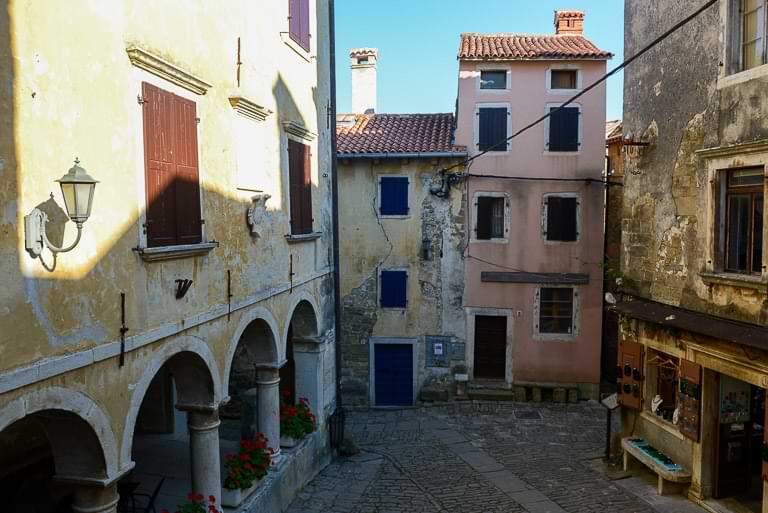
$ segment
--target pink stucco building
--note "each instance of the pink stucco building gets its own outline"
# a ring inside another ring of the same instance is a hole
[[[602,310],[603,213],[604,187],[600,182],[605,156],[606,92],[602,86],[591,91],[566,108],[511,141],[501,143],[513,133],[560,105],[606,73],[606,61],[613,56],[583,37],[584,12],[559,10],[555,15],[555,35],[489,34],[461,34],[456,143],[467,147],[471,156],[490,150],[472,163],[466,183],[467,209],[466,285],[464,299],[467,321],[467,361],[472,381],[482,385],[534,385],[578,389],[582,397],[596,397],[599,389]]]

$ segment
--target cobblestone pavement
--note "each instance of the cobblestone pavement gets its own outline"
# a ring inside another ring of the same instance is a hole
[[[288,513],[330,512],[335,513],[517,513],[694,513],[703,511],[682,497],[657,497],[653,484],[636,477],[613,481],[600,471],[596,460],[601,457],[605,439],[605,410],[596,403],[581,403],[576,405],[474,402],[402,410],[353,412],[347,415],[347,428],[362,449],[360,455],[335,461],[301,492],[289,508]]]

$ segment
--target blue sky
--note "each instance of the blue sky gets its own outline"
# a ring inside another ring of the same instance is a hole
[[[519,32],[539,34],[553,34],[553,12],[557,9],[576,9],[586,11],[585,35],[601,48],[617,54],[608,64],[610,69],[623,61],[623,0],[336,0],[337,78],[338,112],[349,112],[351,108],[351,81],[348,52],[354,47],[376,47],[381,51],[378,72],[378,113],[453,112],[456,98],[458,64],[456,58],[460,32]],[[621,118],[623,75],[618,75],[609,79],[607,105],[608,120]]]

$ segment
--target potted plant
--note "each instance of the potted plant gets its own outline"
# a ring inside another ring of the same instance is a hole
[[[222,493],[222,504],[229,507],[237,507],[248,497],[252,494],[261,483],[269,468],[272,450],[267,447],[267,440],[262,433],[257,433],[253,440],[241,439],[238,454],[227,454],[225,466],[226,476]]]
[[[283,393],[283,397],[280,408],[280,430],[281,436],[280,443],[281,447],[291,448],[298,444],[306,435],[313,432],[316,428],[316,418],[309,408],[309,404],[307,398],[300,398],[298,406],[289,402],[291,393],[287,390]]]
[[[211,494],[206,502],[203,495],[192,492],[188,493],[186,502],[177,506],[178,510],[174,513],[220,513],[220,511],[216,505],[216,498]],[[160,513],[169,513],[168,509],[162,509]]]

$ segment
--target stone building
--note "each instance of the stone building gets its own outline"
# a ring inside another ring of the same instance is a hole
[[[768,169],[768,64],[766,60],[766,0],[721,0],[625,70],[624,133],[634,150],[626,152],[624,182],[621,267],[625,299],[615,307],[620,314],[621,340],[618,372],[624,436],[643,439],[690,475],[687,496],[712,511],[745,510],[768,512],[768,496],[765,484],[765,390],[768,386],[768,226],[764,204]],[[628,0],[625,7],[625,52],[632,56],[677,21],[691,14],[695,6],[687,2],[661,0],[650,9],[646,1]]]
[[[478,387],[508,388],[518,384],[521,395],[531,388],[536,394],[566,388],[584,397],[597,397],[599,389],[601,343],[603,224],[606,94],[603,84],[562,109],[564,102],[603,75],[612,54],[600,49],[584,36],[584,12],[556,11],[553,35],[463,33],[460,37],[456,143],[467,147],[470,158],[476,156],[467,175],[466,282],[464,302],[467,321],[466,350],[470,377]],[[506,139],[547,112],[553,116],[510,141]]]
[[[174,509],[189,490],[221,498],[220,454],[257,429],[265,433],[277,457],[265,484],[244,509],[278,512],[329,458],[326,419],[335,407],[334,325],[332,263],[329,0],[270,0],[268,8],[252,2],[145,2],[133,1],[41,3],[10,0],[0,11],[0,178],[0,475],[4,511],[52,511],[69,503],[76,512],[115,512],[121,479],[140,484],[138,491],[151,493],[165,475],[156,507]],[[280,451],[279,390],[307,397],[318,418],[318,430],[297,447]],[[89,203],[87,174],[98,180]],[[71,175],[55,183],[71,167]]]
[[[464,283],[463,245],[465,201],[461,189],[445,187],[439,171],[462,161],[467,152],[453,144],[454,116],[450,114],[376,114],[375,86],[368,82],[374,76],[379,53],[374,49],[356,49],[350,52],[355,113],[337,116],[339,175],[339,206],[342,321],[342,349],[341,388],[345,406],[389,406],[414,404],[419,396],[435,392],[430,398],[447,398],[447,391],[453,380],[451,369],[464,363],[464,322],[462,306]],[[454,176],[464,168],[456,168],[448,173]]]

